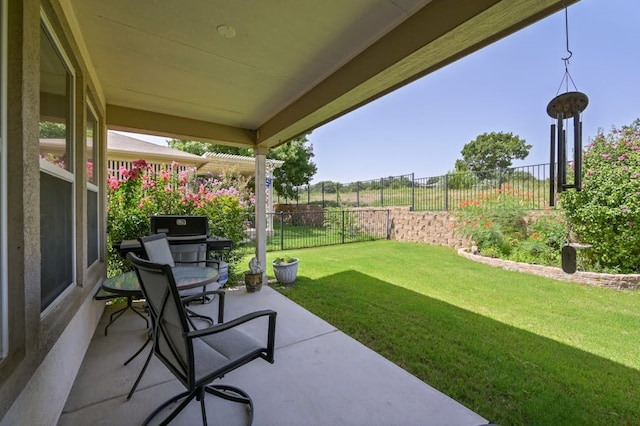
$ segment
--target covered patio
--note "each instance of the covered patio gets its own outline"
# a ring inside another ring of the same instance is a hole
[[[275,309],[278,313],[276,336],[276,363],[271,365],[258,359],[222,378],[222,383],[237,386],[249,393],[254,402],[254,425],[305,425],[309,426],[336,425],[439,425],[474,426],[488,423],[485,419],[410,374],[267,286],[257,293],[247,293],[243,287],[227,291],[225,314],[228,320],[259,309]],[[103,336],[110,309],[106,309],[94,335],[59,421],[59,426],[135,424],[140,424],[155,406],[185,389],[155,357],[131,400],[126,402],[126,396],[143,364],[148,349],[127,366],[122,364],[146,339],[144,321],[129,312],[110,327],[108,336]],[[207,403],[209,424],[242,425],[246,417],[234,404],[208,396]],[[199,404],[193,400],[188,410],[175,420],[175,424],[187,425],[200,424]],[[214,304],[194,306],[198,312],[210,314],[216,310]]]
[[[0,0],[0,395],[0,424],[27,424],[111,424],[134,423],[177,385],[154,367],[131,403],[121,401],[136,365],[123,369],[121,362],[145,336],[138,317],[117,324],[123,328],[105,338],[100,336],[106,302],[93,299],[107,275],[107,130],[116,130],[250,148],[255,153],[256,257],[266,265],[266,184],[268,151],[449,64],[568,6],[578,0],[479,0],[229,1],[17,0]],[[257,402],[256,424],[425,424],[425,418],[451,419],[458,424],[476,424],[485,421],[266,288],[253,298],[239,292],[230,297],[229,315],[260,305],[280,311],[276,365],[250,365],[255,375],[230,374],[228,379],[247,387]],[[65,143],[60,153],[39,144],[48,137]]]

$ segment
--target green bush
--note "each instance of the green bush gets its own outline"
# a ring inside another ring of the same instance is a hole
[[[134,161],[132,169],[120,168],[118,176],[110,176],[107,181],[108,189],[107,241],[109,249],[108,256],[108,271],[109,277],[132,268],[112,247],[113,243],[126,239],[134,239],[150,233],[150,216],[158,214],[187,215],[204,215],[208,217],[210,233],[231,239],[235,246],[225,257],[229,264],[229,276],[232,281],[237,274],[238,263],[242,255],[239,244],[245,237],[244,230],[244,222],[249,216],[253,207],[253,194],[248,190],[246,180],[237,176],[205,177],[197,177],[193,171],[178,171],[175,162],[156,173],[144,160]]]
[[[625,273],[640,272],[640,236],[639,232],[640,220],[640,143],[639,120],[634,125],[620,129],[614,129],[608,134],[601,133],[588,145],[583,157],[583,185],[581,191],[571,190],[561,193],[560,200],[573,233],[580,242],[594,245],[590,255],[594,267],[607,271]]]
[[[481,255],[488,257],[494,257],[526,263],[559,266],[562,246],[567,242],[567,226],[563,220],[559,220],[556,214],[545,214],[527,221],[526,217],[528,213],[526,207],[529,203],[530,195],[521,193],[505,185],[503,189],[493,191],[474,199],[463,201],[455,213],[457,221],[456,233],[472,240],[477,246]]]
[[[526,212],[523,200],[523,195],[505,185],[502,189],[487,192],[478,198],[462,201],[455,213],[457,221],[456,233],[473,240],[478,247],[482,255],[505,258],[511,254],[514,243],[526,237],[526,223],[524,219]]]
[[[509,259],[520,262],[556,266],[560,266],[561,262],[561,249],[567,242],[567,227],[565,222],[559,219],[557,215],[545,215],[532,219],[527,226],[527,238],[518,242]]]

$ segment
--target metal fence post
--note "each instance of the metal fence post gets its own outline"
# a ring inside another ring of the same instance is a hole
[[[449,211],[449,195],[448,191],[449,183],[449,174],[446,174],[445,176],[445,180],[444,203],[444,209],[445,211]]]
[[[280,218],[280,250],[284,250],[284,219],[283,221],[284,212],[282,211],[279,212]]]
[[[411,173],[411,211],[415,211],[415,173]]]
[[[341,241],[344,245],[345,241],[345,229],[346,231],[345,222],[345,211],[343,208],[342,213],[342,232]]]
[[[380,192],[380,204],[383,208],[384,204],[384,178],[380,178],[380,187],[381,185]]]
[[[390,210],[387,210],[386,213],[386,239],[389,240],[391,239],[390,230],[391,232],[390,215]]]
[[[325,205],[325,182],[323,181],[321,186],[322,194],[322,206],[323,208],[327,207]]]

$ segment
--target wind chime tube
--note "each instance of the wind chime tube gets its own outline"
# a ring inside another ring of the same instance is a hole
[[[558,193],[562,192],[565,188],[566,180],[566,173],[565,140],[565,133],[563,127],[563,114],[559,112],[557,119],[557,158],[558,162],[557,171],[557,191]]]
[[[550,130],[550,185],[549,200],[549,204],[552,208],[555,204],[555,191],[556,183],[555,181],[556,177],[555,170],[555,166],[556,134],[556,125],[551,123]]]
[[[581,183],[582,175],[582,123],[580,119],[580,114],[576,114],[574,117],[574,178],[575,190],[580,191],[582,187]]]

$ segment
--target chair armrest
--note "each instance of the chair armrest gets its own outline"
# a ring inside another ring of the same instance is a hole
[[[194,300],[200,299],[205,296],[212,295],[218,295],[218,323],[224,323],[224,316],[225,300],[226,292],[222,290],[212,290],[181,298],[182,303],[186,304]]]
[[[277,312],[272,310],[262,310],[246,314],[228,322],[212,326],[204,329],[194,330],[186,333],[185,336],[191,339],[198,338],[214,334],[219,333],[258,318],[268,316],[269,318],[267,341],[267,357],[265,358],[268,362],[273,363],[273,359],[275,344],[275,329]]]

